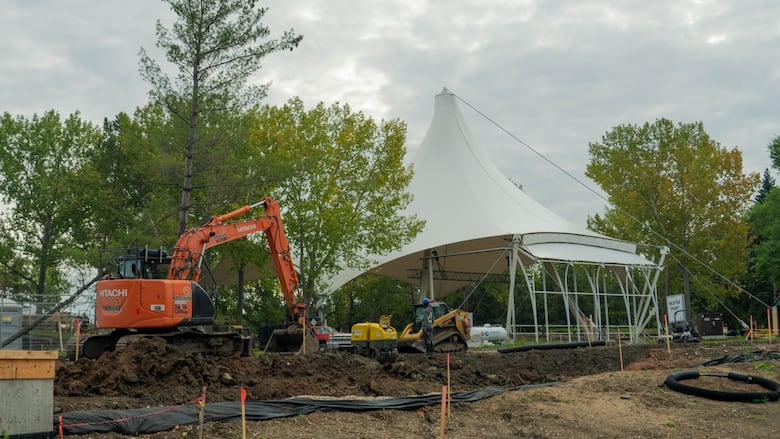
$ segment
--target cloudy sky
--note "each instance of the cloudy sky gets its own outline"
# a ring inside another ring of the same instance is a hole
[[[780,133],[780,1],[688,1],[380,0],[261,0],[269,9],[264,22],[276,37],[290,27],[305,37],[297,50],[268,56],[253,81],[273,83],[267,103],[278,104],[299,95],[308,106],[339,101],[378,119],[401,119],[408,123],[408,152],[417,149],[431,120],[435,95],[445,87],[575,178],[570,178],[464,104],[460,107],[475,136],[503,172],[548,208],[582,226],[587,216],[603,212],[606,202],[580,184],[598,188],[584,176],[588,145],[618,124],[640,124],[664,117],[680,123],[703,121],[706,131],[722,145],[743,151],[745,172],[761,172],[769,166],[767,143]],[[156,0],[5,0],[0,18],[0,112],[30,116],[53,108],[64,115],[79,110],[84,118],[97,122],[123,111],[129,113],[146,102],[148,87],[138,75],[139,48],[143,47],[161,62],[164,56],[156,50],[155,22],[170,25],[174,18],[166,3]]]

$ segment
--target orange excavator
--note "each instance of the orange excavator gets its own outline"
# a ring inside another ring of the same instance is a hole
[[[107,273],[97,282],[95,328],[112,330],[107,334],[86,337],[81,348],[84,357],[97,358],[105,352],[119,349],[136,338],[162,337],[177,351],[227,355],[238,353],[249,355],[249,338],[235,331],[214,331],[215,307],[211,297],[199,284],[204,254],[209,248],[259,232],[265,233],[286,305],[288,327],[274,331],[276,351],[293,352],[309,349],[311,353],[317,350],[316,338],[304,324],[306,305],[300,301],[299,283],[284,231],[278,202],[271,198],[265,198],[259,202],[212,218],[201,226],[193,228],[181,235],[170,255],[165,249],[142,249],[117,257],[116,272]],[[229,221],[260,206],[264,207],[263,215],[249,219]]]

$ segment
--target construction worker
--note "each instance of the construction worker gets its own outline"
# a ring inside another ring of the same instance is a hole
[[[426,351],[426,353],[430,355],[433,354],[433,311],[430,305],[430,300],[426,296],[422,302],[424,306],[423,313],[423,319],[422,323],[423,335]]]

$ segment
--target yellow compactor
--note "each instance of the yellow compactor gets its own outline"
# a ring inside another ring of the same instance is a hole
[[[375,359],[381,363],[392,363],[396,361],[398,357],[398,338],[397,331],[389,324],[393,315],[384,315],[379,319],[379,323],[371,322],[362,322],[353,325],[351,331],[351,340],[354,350],[360,354]]]

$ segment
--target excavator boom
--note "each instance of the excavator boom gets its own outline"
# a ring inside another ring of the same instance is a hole
[[[305,312],[305,305],[299,301],[299,282],[282,222],[280,208],[278,202],[270,198],[266,198],[252,205],[247,205],[228,213],[214,217],[201,226],[189,230],[180,237],[175,246],[171,265],[168,272],[167,279],[190,279],[196,282],[200,279],[202,258],[206,251],[215,246],[259,232],[265,232],[272,258],[288,312],[288,318],[290,322],[302,323],[302,318]],[[263,216],[235,222],[226,221],[249,212],[260,206],[264,206],[265,211]]]

